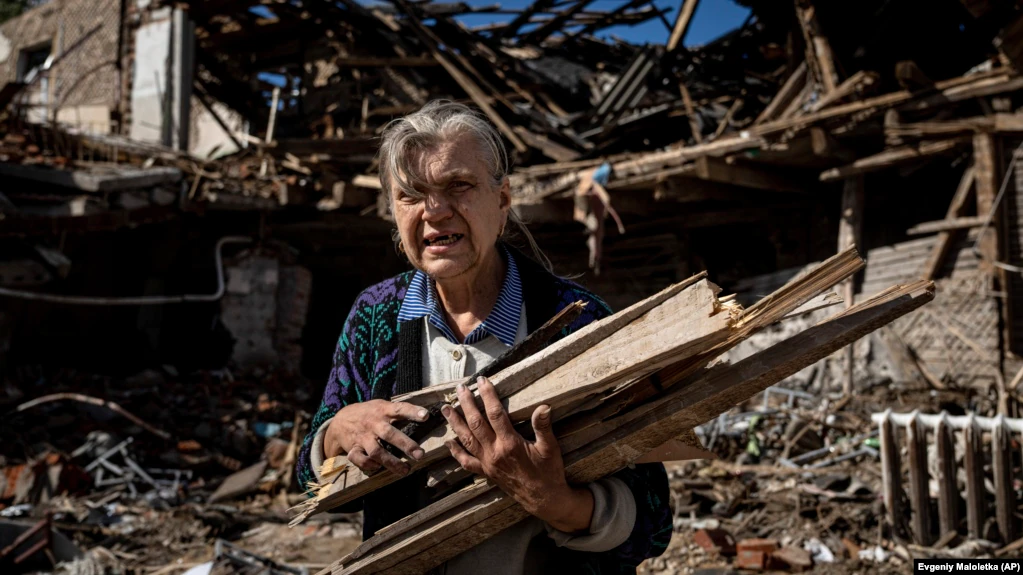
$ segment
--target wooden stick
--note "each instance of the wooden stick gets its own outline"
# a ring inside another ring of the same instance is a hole
[[[811,112],[816,112],[836,103],[879,82],[879,75],[875,72],[866,71],[860,70],[839,85],[832,91],[827,93],[812,106]]]
[[[946,137],[960,135],[968,135],[979,132],[1008,133],[1023,131],[1023,115],[999,113],[992,116],[982,116],[941,121],[927,121],[911,123],[901,123],[885,127],[885,137],[905,138]]]
[[[955,231],[945,231],[940,233],[932,250],[923,266],[921,278],[927,280],[934,279],[940,271],[956,236]],[[964,172],[954,196],[946,213],[946,219],[957,218],[963,214],[975,179],[975,171],[971,163]]]
[[[833,53],[828,40],[821,31],[815,15],[815,8],[810,0],[796,0],[796,13],[801,26],[806,44],[807,60],[812,63],[825,94],[831,93],[836,89],[837,81],[837,72],[834,61]]]
[[[804,59],[788,78],[765,109],[761,113],[757,118],[753,125],[758,125],[764,122],[776,119],[781,112],[786,109],[795,98],[800,94],[807,82],[807,65]]]
[[[697,144],[702,144],[704,140],[701,131],[701,129],[696,117],[696,113],[690,93],[688,89],[683,81],[679,81],[679,89],[682,97],[685,110],[686,110],[687,118],[692,136]]]
[[[988,218],[980,216],[974,216],[972,217],[960,217],[921,223],[910,228],[906,231],[907,235],[920,235],[932,233],[974,228],[982,226]]]
[[[670,53],[674,51],[683,41],[694,14],[699,3],[699,0],[682,0],[681,6],[671,33],[666,44],[666,51]]]
[[[767,122],[750,130],[753,135],[766,136],[779,133],[802,126],[809,126],[837,118],[844,118],[856,113],[875,109],[879,111],[898,106],[905,105],[907,109],[917,108],[924,109],[940,105],[948,104],[975,97],[1016,90],[1023,86],[1023,78],[1012,78],[1000,70],[955,78],[934,84],[937,95],[928,97],[918,92],[912,92],[905,90],[886,94],[857,102],[834,106],[812,114],[794,118]]]
[[[862,158],[846,166],[831,169],[821,173],[819,179],[826,182],[881,170],[921,158],[944,153],[965,144],[967,140],[960,138],[930,142],[890,149],[875,155]]]
[[[22,412],[45,403],[56,401],[70,400],[106,408],[126,418],[136,425],[165,440],[169,440],[173,437],[168,433],[152,426],[140,418],[132,414],[116,403],[111,401],[77,393],[63,392],[39,397],[21,404],[10,413]]]

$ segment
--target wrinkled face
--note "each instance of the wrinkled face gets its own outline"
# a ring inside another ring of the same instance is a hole
[[[500,185],[495,185],[485,156],[473,136],[455,136],[420,154],[413,161],[425,184],[418,190],[425,198],[408,197],[396,186],[391,186],[392,209],[405,252],[412,264],[436,280],[452,279],[467,274],[473,274],[485,259],[497,256],[495,244],[505,225],[510,205],[509,185],[507,179]]]

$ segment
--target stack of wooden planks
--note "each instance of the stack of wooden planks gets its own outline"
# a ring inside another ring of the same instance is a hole
[[[612,474],[778,381],[933,299],[934,285],[925,280],[894,287],[784,341],[731,365],[719,361],[721,355],[755,332],[822,302],[833,302],[832,287],[861,269],[863,262],[852,246],[745,310],[730,297],[719,297],[719,289],[701,274],[673,286],[610,317],[590,325],[490,378],[515,423],[526,423],[534,408],[544,403],[551,406],[569,481],[588,482]],[[526,517],[525,510],[493,484],[479,479],[384,529],[323,572],[336,574],[421,573],[485,540]],[[327,460],[321,470],[322,484],[314,487],[314,497],[299,507],[293,525],[311,515],[359,498],[399,478],[386,470],[368,476],[339,457]],[[455,437],[446,425],[439,426],[420,442],[427,456],[411,464],[414,469],[428,469],[431,485],[471,480],[453,464],[444,442]],[[458,407],[452,393],[457,381],[393,399],[428,406],[439,400]]]

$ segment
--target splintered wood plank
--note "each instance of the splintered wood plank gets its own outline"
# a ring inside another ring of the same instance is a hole
[[[964,465],[966,473],[966,498],[968,533],[969,537],[978,539],[982,536],[983,522],[986,506],[984,498],[984,460],[981,430],[975,426],[971,425],[963,429],[965,444],[965,452]]]
[[[573,481],[591,481],[620,469],[671,437],[715,417],[733,406],[877,328],[886,324],[933,299],[934,289],[931,282],[917,282],[907,286],[897,286],[795,336],[733,365],[710,368],[657,402],[641,406],[639,415],[622,415],[626,419],[599,440],[565,455],[567,476]],[[366,549],[361,559],[347,565],[337,562],[324,571],[340,575],[378,573],[422,573],[471,548],[525,517],[525,513],[504,494],[494,497],[489,492],[474,499],[478,504],[456,513],[432,515],[430,523],[408,528],[410,537],[378,542],[371,539],[364,544]],[[500,509],[494,514],[484,510]]]
[[[937,444],[939,497],[938,498],[939,532],[944,533],[957,530],[959,521],[959,504],[960,498],[956,478],[956,464],[952,430],[944,419],[937,426],[935,434]]]
[[[880,438],[882,469],[883,493],[884,502],[888,521],[893,533],[901,535],[903,530],[901,526],[904,519],[902,512],[900,451],[897,442],[895,426],[890,417],[885,417],[880,426]]]
[[[800,307],[829,290],[838,283],[863,268],[864,264],[853,246],[830,258],[806,274],[795,277],[783,286],[744,311],[728,339],[712,350],[688,360],[677,362],[665,370],[659,371],[656,378],[641,378],[627,383],[605,397],[599,396],[576,406],[572,415],[559,423],[561,432],[567,435],[577,433],[621,411],[622,407],[662,394],[664,389],[675,384],[754,333],[781,320]],[[576,440],[583,441],[591,431]]]
[[[701,272],[681,282],[672,285],[651,296],[601,320],[588,325],[501,373],[499,392],[505,396],[521,389],[535,379],[548,373],[628,325],[659,305],[706,278],[706,272]],[[458,382],[436,385],[414,392],[393,397],[393,401],[410,402],[419,405],[431,405],[453,393]],[[491,382],[497,381],[496,376]]]
[[[634,408],[613,419],[601,422],[597,427],[607,431],[606,435],[582,443],[570,437],[571,442],[561,441],[562,447],[575,448],[565,456],[571,470],[582,453],[586,453],[587,473],[599,473],[614,461],[620,461],[632,449],[638,450],[637,457],[677,434],[672,434],[676,426],[681,430],[694,428],[805,366],[811,355],[819,359],[831,354],[845,343],[849,343],[932,300],[934,296],[933,283],[919,281],[905,286],[896,286],[784,341],[735,364],[706,369],[703,375],[695,374],[679,384],[666,396]],[[593,446],[605,444],[607,448],[595,454]],[[576,480],[590,480],[586,474],[576,477],[570,474]],[[641,428],[644,435],[633,435],[630,429],[638,433]],[[655,443],[648,447],[646,441]]]
[[[907,427],[907,438],[910,490],[910,499],[912,507],[912,518],[913,536],[918,545],[929,546],[932,540],[930,532],[930,507],[928,485],[926,433],[915,416]]]
[[[574,334],[523,361],[500,372],[490,378],[514,421],[526,420],[539,405],[546,404],[556,409],[571,402],[580,394],[589,393],[650,372],[665,364],[709,349],[726,338],[733,321],[728,309],[717,302],[718,288],[699,275],[665,290],[615,315],[585,327]],[[368,476],[354,466],[348,465],[347,471],[338,474],[318,490],[315,498],[303,503],[292,523],[296,524],[311,515],[356,499],[401,478],[387,469]],[[408,462],[413,470],[421,469],[451,455],[445,443],[457,437],[449,427],[443,423],[419,441],[425,454],[420,460]],[[438,386],[430,392],[450,393],[452,386]]]
[[[1012,449],[1010,432],[1006,425],[1002,424],[995,427],[992,436],[992,452],[993,470],[996,504],[996,518],[1003,543],[1007,544],[1013,542],[1016,538],[1015,518],[1016,502],[1013,484],[1012,463]]]

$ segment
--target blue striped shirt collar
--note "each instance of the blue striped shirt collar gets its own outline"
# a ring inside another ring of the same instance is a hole
[[[503,250],[507,264],[507,272],[496,303],[487,318],[467,336],[464,342],[460,342],[445,321],[436,292],[435,282],[424,273],[417,270],[414,274],[400,308],[398,316],[399,323],[427,317],[430,324],[439,330],[453,343],[475,344],[484,339],[489,335],[493,335],[507,346],[514,346],[517,335],[523,301],[521,282],[515,259],[507,250]]]

